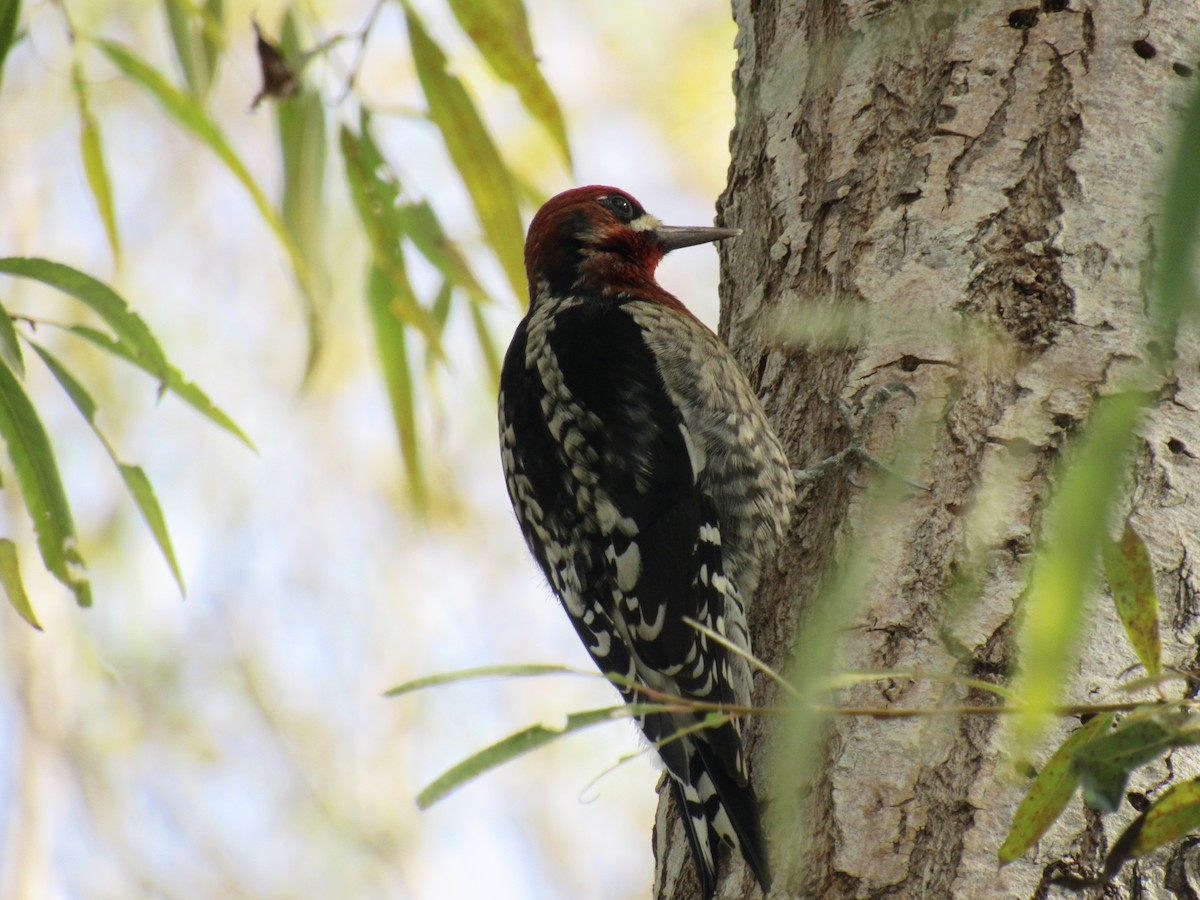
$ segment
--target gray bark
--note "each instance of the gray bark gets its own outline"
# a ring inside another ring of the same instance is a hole
[[[846,611],[837,651],[838,668],[917,669],[1001,680],[1012,672],[1020,601],[1056,468],[1097,398],[1124,385],[1146,351],[1145,301],[1165,157],[1188,89],[1200,30],[1200,6],[1188,0],[1095,0],[906,4],[874,0],[735,0],[739,56],[734,85],[739,107],[720,222],[746,231],[723,249],[722,332],[762,396],[794,465],[807,466],[842,448],[848,437],[836,407],[839,397],[859,407],[882,384],[902,380],[920,399],[890,404],[871,434],[882,454],[901,431],[922,438],[916,478],[933,488],[907,497],[883,534],[861,544],[868,495],[840,477],[822,477],[802,498],[777,570],[761,587],[751,619],[756,654],[783,669],[824,577],[848,552],[871,556],[870,578],[858,607]],[[1028,781],[1012,771],[1008,728],[991,716],[903,720],[838,717],[829,722],[798,818],[772,817],[773,897],[1200,897],[1190,840],[1127,866],[1110,886],[1072,894],[1051,882],[1058,873],[1096,874],[1113,839],[1136,813],[1129,804],[1106,818],[1084,810],[1078,799],[1026,857],[1000,870],[995,857]],[[1185,332],[1168,382],[1144,385],[1161,396],[1140,431],[1133,470],[1120,508],[1148,542],[1155,563],[1168,665],[1200,666],[1200,593],[1192,562],[1200,555],[1200,356],[1194,334]],[[1063,692],[1076,703],[1106,697],[1118,674],[1135,662],[1105,595],[1097,590],[1077,672]],[[685,838],[664,793],[656,826],[656,898],[697,896]],[[841,698],[857,705],[933,706],[947,701],[989,703],[987,694],[948,695],[945,685],[898,680],[855,687]],[[815,309],[865,317],[866,337],[817,345],[782,344],[778,326]],[[769,797],[775,719],[752,727],[752,759],[760,792]],[[719,897],[759,897],[741,862],[726,855]],[[1169,773],[1154,766],[1130,790],[1148,791]],[[1038,764],[1074,723],[1063,722],[1034,756]],[[780,699],[765,678],[755,680],[763,704]],[[1194,762],[1174,759],[1174,775],[1195,774]],[[975,574],[967,597],[962,590],[964,568]]]

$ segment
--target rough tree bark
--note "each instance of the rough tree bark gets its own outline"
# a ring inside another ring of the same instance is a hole
[[[823,477],[802,499],[776,574],[761,590],[751,617],[756,650],[769,664],[785,668],[796,632],[840,548],[873,555],[873,578],[840,641],[838,667],[916,669],[1000,680],[1011,673],[1020,600],[1056,466],[1092,407],[1146,351],[1145,302],[1164,159],[1196,62],[1200,4],[1183,0],[1014,0],[1006,4],[851,0],[733,0],[739,31],[733,159],[719,219],[746,232],[723,249],[722,332],[755,382],[795,464],[805,466],[841,448],[847,437],[835,404],[840,397],[860,406],[874,388],[897,379],[911,385],[920,401],[894,403],[873,433],[884,447],[894,430],[918,424],[928,434],[919,476],[933,490],[907,499],[886,539],[867,548],[854,544],[865,496],[841,477]],[[1200,897],[1194,842],[1185,841],[1125,868],[1110,887],[1071,894],[1049,880],[1060,872],[1095,874],[1133,807],[1103,818],[1074,804],[1027,857],[1000,870],[995,857],[1026,784],[1004,760],[1006,728],[989,716],[916,720],[831,720],[799,822],[782,823],[771,835],[777,897]],[[1175,372],[1142,428],[1123,505],[1150,546],[1161,596],[1166,662],[1188,668],[1200,666],[1200,592],[1193,566],[1200,553],[1200,390],[1196,341],[1184,335]],[[1108,692],[1114,675],[1133,662],[1106,598],[1098,594],[1070,699],[1083,702]],[[877,327],[854,346],[782,347],[770,326],[793,309],[864,310]],[[679,900],[697,895],[682,829],[664,799],[656,826],[656,899]],[[856,704],[931,706],[945,699],[945,686],[896,681],[855,689]],[[991,534],[973,597],[952,612],[952,587],[981,525]],[[769,796],[772,721],[756,728],[752,756],[758,783]],[[719,897],[759,896],[740,861],[726,858]],[[948,320],[981,324],[993,337],[968,348]],[[1131,790],[1148,790],[1167,770],[1160,765]],[[762,703],[777,699],[765,679],[756,684]],[[988,704],[988,694],[957,698]]]

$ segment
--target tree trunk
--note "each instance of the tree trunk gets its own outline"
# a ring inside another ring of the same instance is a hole
[[[932,489],[907,495],[884,534],[862,544],[869,495],[840,475],[821,476],[802,497],[775,577],[767,579],[751,613],[755,651],[766,663],[785,669],[827,574],[850,553],[870,556],[872,569],[857,608],[843,610],[836,668],[918,670],[1004,681],[1016,665],[1017,612],[1056,468],[1093,406],[1146,352],[1145,302],[1166,151],[1193,77],[1200,5],[1186,0],[1042,0],[1041,5],[860,0],[733,0],[740,54],[735,79],[738,113],[720,222],[745,231],[724,249],[722,333],[755,383],[795,465],[805,467],[842,448],[848,438],[836,401],[860,408],[882,384],[904,381],[919,399],[893,401],[872,429],[872,444],[885,454],[896,434],[921,434],[921,456],[910,475]],[[1196,897],[1189,840],[1125,866],[1110,886],[1072,894],[1051,882],[1059,874],[1097,875],[1114,838],[1136,813],[1130,804],[1104,818],[1083,808],[1078,799],[1028,855],[1001,869],[996,856],[1027,783],[1005,755],[1012,733],[992,716],[881,720],[838,716],[828,721],[798,817],[776,816],[770,834],[776,897]],[[1184,668],[1199,666],[1200,600],[1192,563],[1200,553],[1200,386],[1195,338],[1185,329],[1175,370],[1142,426],[1122,507],[1151,548],[1161,601],[1165,662]],[[1103,699],[1133,658],[1107,598],[1097,590],[1077,670],[1062,692],[1075,703]],[[698,897],[683,831],[664,791],[656,827],[656,899]],[[945,684],[897,679],[863,685],[841,696],[859,706],[933,706],[947,702],[990,703],[987,693],[948,694]],[[776,327],[815,310],[866,320],[866,339],[782,345]],[[759,790],[775,804],[770,777],[776,718],[753,725],[752,761]],[[719,897],[759,897],[743,864],[725,854]],[[1129,789],[1146,791],[1169,773],[1160,763]],[[781,699],[761,677],[756,684],[761,703]],[[1195,774],[1195,765],[1176,757],[1173,775]],[[1063,721],[1050,736],[1059,742],[1075,722]],[[1044,763],[1049,742],[1031,760]]]

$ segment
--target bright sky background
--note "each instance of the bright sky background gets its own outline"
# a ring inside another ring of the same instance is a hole
[[[285,255],[228,171],[91,50],[83,53],[114,185],[125,262],[115,271],[81,168],[66,28],[57,3],[27,3],[31,35],[10,53],[0,91],[0,255],[45,255],[113,282],[155,331],[170,357],[252,436],[255,455],[125,366],[113,365],[66,337],[38,330],[98,395],[101,423],[125,460],[145,466],[166,514],[189,593],[183,600],[101,447],[51,379],[28,358],[29,382],[58,453],[95,590],[95,608],[82,611],[41,569],[23,513],[8,493],[0,494],[0,531],[21,543],[23,570],[45,633],[36,633],[0,605],[0,898],[248,897],[541,898],[639,898],[649,895],[655,768],[644,758],[592,781],[640,745],[630,724],[596,728],[495,771],[422,814],[414,795],[451,764],[520,727],[616,701],[600,680],[556,678],[456,686],[389,701],[381,692],[411,677],[479,664],[537,662],[591,665],[526,552],[504,495],[496,447],[494,401],[466,328],[453,328],[438,403],[423,411],[440,503],[432,522],[419,525],[407,511],[396,440],[359,289],[366,256],[346,202],[340,161],[331,153],[327,237],[335,287],[324,308],[326,353],[310,386],[299,389],[306,339]],[[536,47],[567,114],[578,176],[572,181],[506,89],[491,82],[440,2],[425,0],[418,6],[485,108],[509,158],[545,193],[593,181],[623,186],[670,224],[709,224],[726,174],[734,29],[724,0],[528,2]],[[250,15],[275,32],[281,4],[226,2],[232,39],[209,107],[261,184],[277,195],[279,176],[272,110],[246,111],[259,86]],[[380,142],[413,193],[431,200],[461,236],[477,229],[433,127],[402,116],[377,119]],[[122,40],[176,78],[158,3],[66,2],[79,33]],[[397,7],[386,11],[369,46],[360,91],[376,108],[410,109],[417,100]],[[716,324],[716,253],[701,247],[668,259],[661,280],[710,323]],[[3,278],[0,299],[9,310],[61,319],[77,309],[46,290]],[[358,28],[370,2],[309,4],[325,34]],[[499,301],[490,319],[502,346],[520,315],[494,271],[482,269]],[[329,109],[330,120],[356,120],[353,108]]]

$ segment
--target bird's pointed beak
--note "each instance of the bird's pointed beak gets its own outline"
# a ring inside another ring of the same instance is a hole
[[[665,252],[696,245],[725,239],[741,234],[741,229],[710,227],[665,226],[656,227],[655,232]]]

